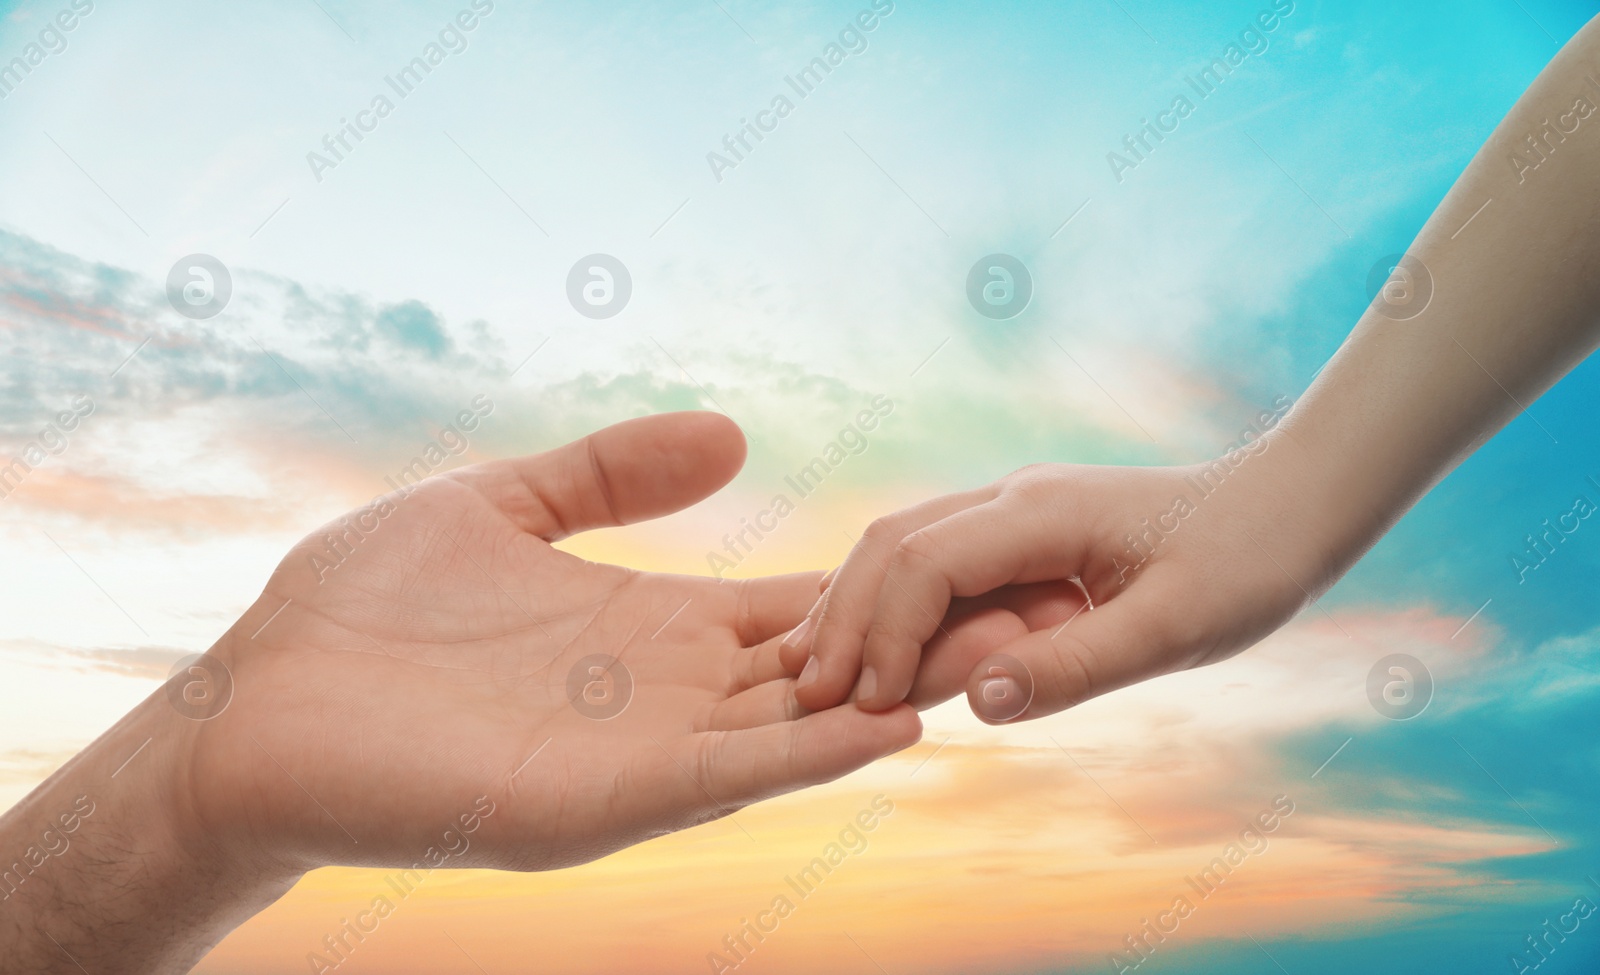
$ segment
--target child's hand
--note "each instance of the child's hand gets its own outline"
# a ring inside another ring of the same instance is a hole
[[[823,597],[785,651],[785,665],[803,673],[795,695],[805,708],[824,709],[854,696],[863,709],[882,710],[902,701],[926,707],[965,689],[976,714],[991,723],[1039,717],[1145,678],[1225,659],[1290,619],[1359,555],[1358,547],[1336,544],[1330,531],[1295,514],[1307,495],[1265,459],[1262,440],[1224,462],[1180,468],[1123,468],[1040,465],[1026,468],[984,489],[935,499],[875,521],[826,585]]]

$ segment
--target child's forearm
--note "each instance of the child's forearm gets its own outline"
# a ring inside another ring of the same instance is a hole
[[[1334,536],[1326,541],[1346,559],[1359,554],[1424,492],[1600,345],[1600,23],[1588,23],[1543,70],[1491,135],[1418,235],[1387,299],[1380,295],[1283,425],[1277,440],[1289,445],[1280,460],[1326,518]]]

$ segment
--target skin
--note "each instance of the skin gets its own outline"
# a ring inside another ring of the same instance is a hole
[[[1592,20],[1563,48],[1521,97],[1441,202],[1408,251],[1426,270],[1405,263],[1295,407],[1219,477],[1221,487],[1203,497],[1191,484],[1207,466],[1129,469],[1040,463],[983,488],[932,500],[875,521],[837,571],[785,664],[801,673],[797,697],[804,706],[823,709],[852,697],[874,712],[908,701],[923,707],[965,690],[977,716],[991,722],[1037,718],[1143,679],[1225,659],[1255,643],[1313,603],[1432,486],[1600,345],[1600,26]],[[953,600],[987,595],[988,644],[957,638],[944,618]],[[1171,511],[1181,495],[1196,509],[1147,546],[1148,558],[1130,550],[1129,538]],[[1057,612],[1013,613],[1004,604],[1032,598],[1008,587],[1053,593]],[[1093,605],[1061,627],[1060,607]],[[1422,302],[1421,274],[1431,278],[1432,300]],[[1579,95],[1588,99],[1590,117],[1573,110]]]
[[[657,517],[693,504],[729,480],[744,461],[744,440],[732,422],[713,414],[684,412],[628,421],[543,455],[468,467],[426,481],[402,498],[334,569],[311,563],[336,524],[314,533],[285,557],[256,602],[212,648],[200,671],[175,677],[0,819],[0,849],[25,867],[30,846],[52,850],[0,907],[0,973],[185,971],[225,934],[321,865],[426,866],[445,849],[448,867],[548,870],[582,863],[644,840],[726,816],[753,802],[837,777],[918,741],[921,723],[909,706],[876,715],[845,707],[808,715],[796,706],[777,646],[816,597],[816,573],[734,583],[649,573],[584,561],[549,544],[578,532]],[[568,672],[590,653],[619,657],[635,685],[628,707],[605,721],[585,714],[569,699]],[[199,699],[221,684],[224,666],[235,688],[225,709],[203,721],[180,713],[168,693]]]

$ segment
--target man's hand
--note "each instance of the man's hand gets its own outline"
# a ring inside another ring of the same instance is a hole
[[[580,532],[653,518],[696,502],[727,482],[743,461],[743,439],[731,422],[712,414],[677,414],[625,422],[546,455],[469,467],[429,480],[405,495],[362,541],[350,532],[344,561],[325,569],[340,524],[311,536],[293,551],[215,653],[234,675],[236,697],[224,714],[193,729],[196,828],[304,856],[305,864],[414,862],[480,794],[498,803],[463,865],[529,870],[574,865],[652,836],[715,819],[756,800],[830,779],[918,740],[918,723],[909,710],[872,722],[847,709],[799,718],[774,640],[798,623],[815,597],[815,575],[737,582],[659,575],[588,562],[554,549],[549,542]]]
[[[334,864],[548,869],[581,863],[649,838],[725,816],[752,802],[837,777],[919,740],[921,724],[909,706],[879,715],[848,707],[809,715],[798,708],[778,655],[778,639],[800,621],[817,594],[816,574],[737,582],[652,574],[584,561],[549,544],[574,533],[656,517],[695,503],[725,483],[743,463],[743,439],[732,423],[714,414],[688,413],[631,420],[544,455],[468,467],[434,478],[309,536],[282,562],[257,602],[192,671],[177,678],[8,815],[0,831],[20,843],[80,791],[99,797],[83,857],[115,860],[101,877],[71,871],[68,857],[20,888],[0,914],[29,909],[47,917],[51,942],[36,942],[18,964],[69,971],[98,958],[120,971],[166,970],[193,963],[210,944],[313,867]],[[135,899],[94,889],[100,879],[142,891]],[[145,944],[88,932],[111,928]],[[230,677],[232,698],[217,712]]]

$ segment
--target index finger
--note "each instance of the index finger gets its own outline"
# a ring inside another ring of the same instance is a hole
[[[742,646],[752,646],[793,630],[816,603],[820,571],[805,572],[721,582],[736,587],[736,631]]]
[[[992,487],[937,498],[872,522],[839,568],[811,617],[814,634],[811,647],[813,676],[797,685],[796,696],[802,705],[817,712],[843,702],[854,686],[859,672],[864,643],[887,571],[888,558],[905,536],[953,513],[987,501],[995,492]]]
[[[965,509],[907,536],[895,550],[863,649],[858,705],[869,710],[885,708],[904,699],[915,683],[926,643],[938,632],[949,638],[940,620],[954,597],[976,597],[1008,584],[1059,581],[1079,575],[1091,551],[1091,535],[1085,531],[1086,515],[1080,505],[1059,497],[1053,487],[1047,495],[1027,490],[1010,491],[985,504]]]

